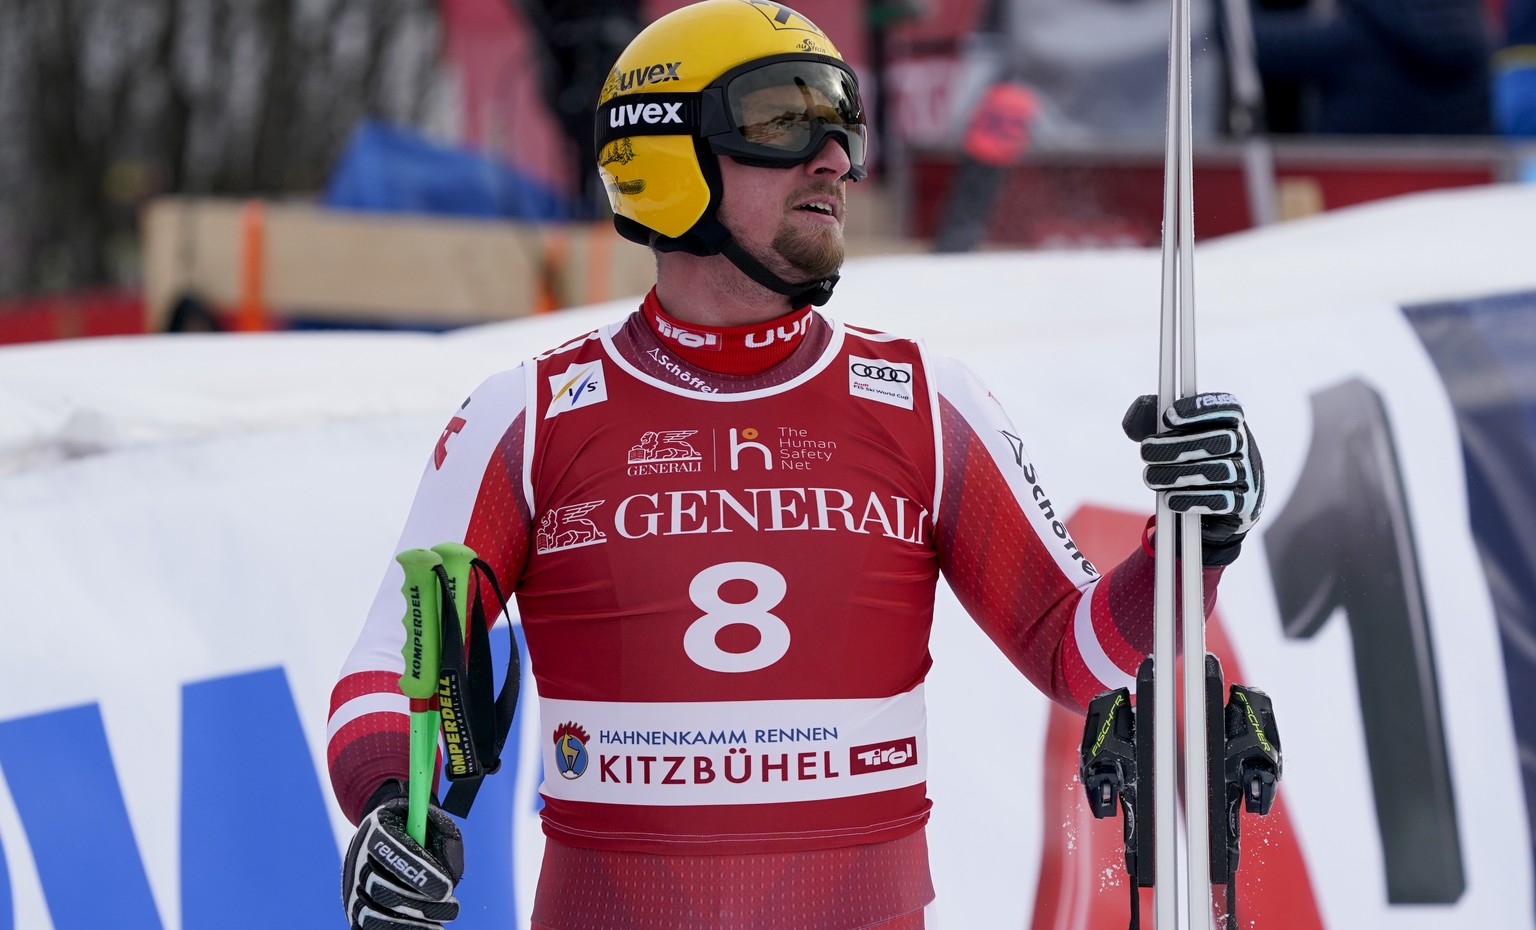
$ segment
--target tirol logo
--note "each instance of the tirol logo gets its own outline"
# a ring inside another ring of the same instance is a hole
[[[793,29],[812,32],[822,36],[822,31],[812,22],[792,9],[777,3],[760,0],[742,0],[766,16],[777,29]]]
[[[661,430],[650,430],[641,434],[640,441],[629,447],[629,452],[626,456],[629,466],[624,469],[624,474],[632,476],[643,475],[669,475],[693,473],[703,469],[703,457],[687,439],[699,430],[693,429],[665,429]]]
[[[680,81],[679,69],[681,61],[642,66],[622,72],[615,70],[610,77],[610,85],[616,81],[619,92],[628,92],[636,88],[652,84]]]
[[[680,346],[696,350],[719,351],[723,350],[723,342],[720,336],[714,333],[699,333],[691,331],[658,316],[656,320],[656,330],[663,340]]]
[[[915,736],[879,743],[850,747],[850,775],[858,775],[917,765],[918,758]]]
[[[849,391],[852,395],[911,410],[913,406],[913,371],[911,363],[899,363],[882,360],[869,359],[849,355]]]
[[[547,553],[605,543],[608,537],[586,515],[602,504],[602,500],[556,508],[544,513],[535,532],[535,542],[538,553]]]
[[[615,105],[609,111],[609,124],[611,128],[619,129],[641,125],[683,125],[681,110],[683,104],[679,101],[670,103],[632,103]]]
[[[562,777],[573,780],[579,778],[587,770],[589,758],[586,746],[590,739],[588,732],[582,727],[573,722],[566,722],[557,726],[553,733],[556,767]]]
[[[563,373],[549,376],[548,380],[551,388],[551,399],[545,415],[547,419],[572,410],[606,401],[606,380],[601,359],[586,364],[572,364]]]

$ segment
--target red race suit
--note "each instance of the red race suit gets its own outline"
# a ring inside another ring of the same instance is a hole
[[[928,816],[924,682],[936,586],[941,570],[964,608],[1029,679],[1049,697],[1079,710],[1096,692],[1127,684],[1151,645],[1152,558],[1143,548],[1103,571],[1077,549],[1013,426],[988,390],[956,361],[930,355],[920,343],[845,325],[809,309],[760,339],[800,339],[785,361],[755,376],[716,375],[688,365],[669,342],[688,335],[655,328],[639,313],[486,380],[452,418],[429,459],[398,549],[463,540],[515,591],[535,680],[543,760],[543,826],[549,843],[534,924],[551,928],[789,927],[846,930],[913,915],[932,897],[921,830]],[[334,790],[353,821],[377,785],[407,773],[406,701],[398,692],[403,636],[400,568],[392,564],[333,695],[328,753]],[[752,910],[766,887],[793,882],[811,900],[795,915]],[[823,892],[807,891],[809,873],[832,876]],[[873,891],[874,905],[850,904],[850,890]]]

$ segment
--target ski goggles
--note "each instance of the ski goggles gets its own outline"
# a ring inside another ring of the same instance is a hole
[[[634,135],[692,135],[705,141],[712,151],[760,167],[792,167],[813,158],[830,138],[843,145],[851,161],[850,178],[861,181],[866,175],[867,131],[855,73],[840,61],[822,56],[783,55],[750,63],[726,73],[696,94],[647,93],[617,96],[598,109],[596,139],[599,151],[615,140]]]

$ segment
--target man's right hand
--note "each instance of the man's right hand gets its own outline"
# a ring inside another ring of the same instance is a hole
[[[456,917],[460,906],[452,891],[463,873],[463,847],[457,824],[435,804],[429,808],[426,849],[409,836],[406,826],[408,800],[400,794],[397,782],[394,792],[387,786],[374,795],[386,797],[361,822],[347,852],[343,869],[342,896],[352,930],[442,930],[443,923]]]

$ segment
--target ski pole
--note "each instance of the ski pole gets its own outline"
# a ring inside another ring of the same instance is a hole
[[[414,840],[425,847],[428,807],[435,769],[438,715],[432,703],[438,688],[441,637],[438,570],[443,564],[442,556],[430,550],[410,549],[395,556],[406,572],[402,591],[408,604],[403,620],[407,636],[401,651],[406,665],[399,681],[401,691],[410,701],[410,768],[408,788],[407,830]]]
[[[1154,615],[1154,762],[1155,906],[1158,930],[1204,930],[1210,926],[1210,899],[1208,811],[1201,799],[1207,797],[1206,723],[1204,677],[1198,670],[1205,654],[1201,537],[1199,514],[1175,515],[1164,491],[1157,501]],[[1193,205],[1190,0],[1171,0],[1164,186],[1161,331],[1158,412],[1165,412],[1174,400],[1196,392],[1193,272]],[[1179,638],[1176,634],[1175,602],[1182,621],[1182,650],[1186,667],[1183,692],[1184,752],[1178,752],[1175,675]],[[1178,771],[1182,766],[1185,788],[1184,831],[1187,842],[1182,863],[1179,856]],[[1182,902],[1177,891],[1181,878],[1188,884]],[[1182,553],[1176,573],[1174,551]]]
[[[431,550],[439,556],[446,574],[448,595],[454,602],[463,640],[467,641],[469,617],[467,599],[471,566],[477,554],[470,548],[460,543],[444,542],[433,546]],[[457,644],[463,649],[464,642]]]

